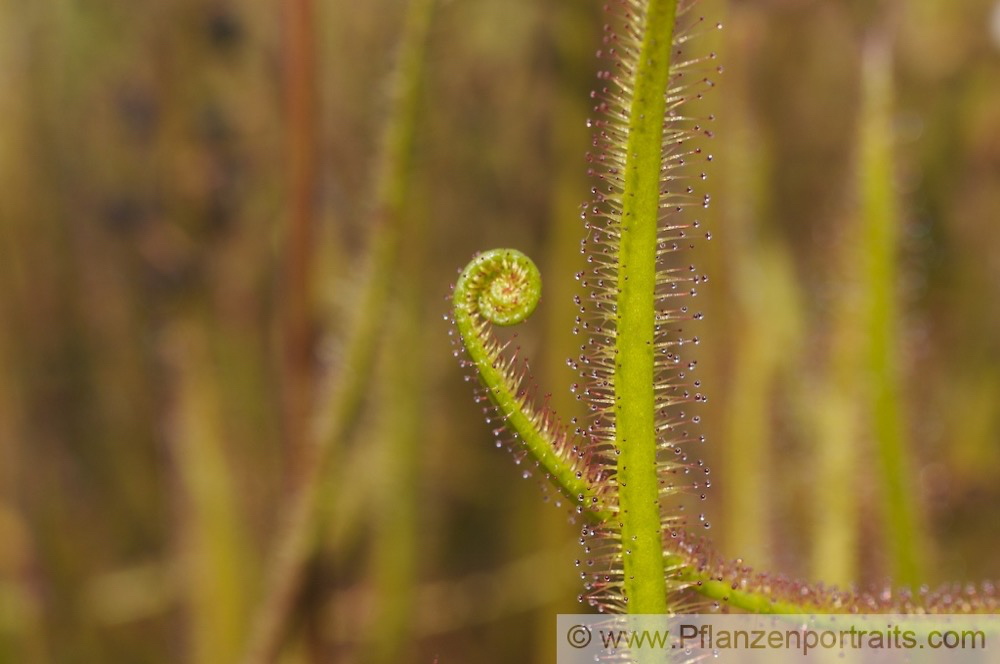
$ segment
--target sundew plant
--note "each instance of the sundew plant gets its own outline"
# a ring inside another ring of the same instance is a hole
[[[992,586],[871,592],[844,591],[792,581],[778,574],[754,573],[740,562],[722,563],[704,537],[693,534],[678,505],[684,493],[703,499],[712,477],[695,450],[702,443],[697,407],[705,398],[686,348],[700,341],[684,329],[702,316],[695,307],[697,291],[707,278],[687,259],[694,242],[710,238],[698,215],[710,202],[703,185],[712,155],[703,145],[712,135],[710,115],[699,116],[698,103],[721,71],[713,54],[691,55],[689,47],[700,33],[717,26],[693,13],[694,4],[675,0],[615,0],[607,4],[608,20],[599,54],[607,64],[593,94],[593,140],[587,166],[593,182],[592,199],[584,208],[586,270],[578,275],[580,290],[575,328],[582,338],[580,355],[570,360],[581,380],[571,388],[587,406],[587,419],[563,422],[549,408],[537,406],[521,358],[492,335],[492,326],[511,326],[529,317],[540,299],[542,278],[530,258],[511,248],[479,253],[463,271],[453,290],[454,324],[467,355],[462,363],[478,376],[477,402],[482,404],[500,444],[506,444],[520,465],[544,476],[573,506],[583,522],[582,601],[609,613],[661,614],[726,606],[759,613],[834,612],[965,612],[997,610],[997,599]]]

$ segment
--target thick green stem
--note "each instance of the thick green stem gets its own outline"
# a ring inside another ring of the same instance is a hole
[[[667,613],[656,463],[656,442],[654,396],[654,345],[657,226],[660,209],[661,148],[676,7],[676,0],[651,0],[648,6],[642,48],[636,73],[629,119],[621,227],[615,377],[616,442],[620,452],[617,471],[625,589],[629,613]]]

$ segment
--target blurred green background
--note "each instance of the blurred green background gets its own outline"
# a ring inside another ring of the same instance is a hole
[[[238,661],[312,422],[323,413],[322,385],[345,366],[345,344],[368,273],[376,216],[377,160],[406,3],[402,0],[314,2],[310,21],[288,18],[309,2],[193,0],[1,0],[0,10],[0,662],[212,662]],[[699,114],[716,115],[705,224],[714,234],[692,258],[711,278],[698,297],[699,372],[710,401],[700,409],[707,443],[696,451],[713,470],[705,517],[719,550],[756,568],[841,584],[920,579],[929,584],[1000,577],[1000,334],[1000,8],[991,0],[911,0],[895,3],[770,0],[706,0],[693,11],[726,25],[699,38],[726,68]],[[545,279],[544,303],[517,337],[544,392],[562,415],[578,414],[565,359],[576,352],[573,272],[581,269],[579,204],[588,199],[586,125],[604,16],[599,2],[576,0],[440,0],[432,19],[401,230],[402,248],[380,316],[377,360],[366,374],[359,421],[337,452],[322,548],[284,662],[551,662],[555,613],[577,611],[577,528],[494,443],[449,345],[446,296],[459,268],[478,250],[511,245],[536,258]],[[893,465],[912,522],[902,570],[879,439],[899,442]],[[864,157],[873,135],[895,156],[891,173]],[[866,95],[865,67],[881,67],[888,84]],[[896,202],[879,213],[865,203],[887,194]],[[868,115],[872,100],[893,99],[887,113]]]

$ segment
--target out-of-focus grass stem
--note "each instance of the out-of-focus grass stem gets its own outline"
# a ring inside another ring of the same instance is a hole
[[[856,317],[860,283],[851,275],[859,241],[855,238],[843,238],[837,294],[830,323],[830,342],[822,385],[818,387],[810,414],[814,423],[816,459],[813,546],[811,571],[813,576],[831,583],[845,585],[857,581],[857,549],[860,476],[858,472],[861,405],[858,401],[858,380],[862,366],[863,343]]]
[[[898,340],[897,256],[900,230],[894,188],[892,102],[893,95],[891,43],[885,33],[876,31],[869,36],[863,55],[862,102],[860,133],[860,178],[864,277],[867,294],[864,311],[868,353],[870,404],[880,466],[880,484],[886,540],[894,581],[905,584],[919,583],[921,566],[915,497],[909,481],[909,458],[904,438],[899,379]]]
[[[321,520],[325,481],[338,447],[352,427],[359,413],[371,376],[400,246],[400,227],[405,209],[412,150],[417,128],[417,110],[423,76],[425,47],[435,0],[412,0],[409,4],[391,94],[390,111],[376,168],[374,192],[371,205],[372,235],[368,273],[343,353],[344,364],[319,396],[319,411],[310,434],[311,444],[304,457],[304,475],[286,510],[289,516],[277,543],[264,593],[259,603],[244,661],[248,664],[272,662],[279,652],[303,584],[307,564],[315,553],[322,525]]]
[[[412,353],[412,347],[423,347],[424,325],[423,304],[426,300],[421,276],[424,271],[422,232],[407,233],[407,252],[402,257],[401,279],[395,293],[391,333],[387,335],[385,397],[388,404],[386,427],[377,452],[380,471],[375,474],[376,528],[373,557],[377,607],[369,638],[371,643],[370,660],[374,664],[389,664],[403,660],[408,640],[412,639],[413,614],[418,608],[414,601],[417,562],[420,494],[417,487],[420,479],[422,419],[426,406],[423,390],[424,367],[420,356]]]
[[[213,374],[206,328],[203,321],[196,315],[177,320],[169,334],[167,354],[175,376],[176,385],[170,431],[171,445],[183,494],[180,511],[182,564],[188,589],[191,661],[197,664],[236,660],[246,626],[246,595],[248,586],[247,539],[240,526],[239,508],[236,502],[230,469],[225,458],[217,381]]]

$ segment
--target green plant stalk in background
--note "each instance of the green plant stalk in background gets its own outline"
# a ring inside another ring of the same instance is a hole
[[[400,214],[410,217],[400,224],[400,242],[407,248],[399,257],[398,276],[391,296],[393,304],[381,354],[385,380],[381,381],[383,402],[395,405],[386,414],[385,426],[376,442],[376,473],[372,479],[375,511],[372,561],[376,608],[366,636],[371,664],[393,664],[406,658],[407,646],[414,637],[413,615],[418,606],[416,602],[421,524],[421,481],[425,474],[426,460],[422,426],[427,408],[427,397],[422,389],[426,368],[421,356],[412,354],[412,348],[424,346],[426,331],[426,283],[428,252],[425,201],[404,191],[409,204]],[[428,19],[431,3],[424,0],[420,15]],[[364,450],[370,460],[371,450]]]
[[[306,450],[305,474],[288,507],[288,520],[276,546],[264,593],[258,605],[244,660],[247,664],[263,664],[276,658],[284,641],[305,579],[306,569],[316,552],[324,526],[322,516],[331,513],[324,506],[333,458],[357,419],[373,370],[381,325],[395,271],[417,122],[420,94],[424,77],[425,51],[435,0],[410,0],[391,89],[391,108],[377,161],[372,216],[372,257],[367,280],[360,298],[360,308],[349,332],[344,355],[346,362],[337,376],[331,376],[330,384],[320,397],[321,408],[311,436],[312,446]]]
[[[873,427],[880,463],[884,523],[893,578],[898,583],[917,585],[921,577],[920,550],[913,493],[909,485],[909,461],[903,434],[896,355],[897,323],[896,273],[899,226],[894,197],[892,102],[892,63],[888,39],[879,34],[868,39],[863,56],[861,131],[860,143],[861,153],[859,178],[861,190],[862,246],[867,250],[862,263],[867,292],[864,314],[866,322],[870,394],[865,395],[873,416]]]
[[[711,377],[716,386],[728,379],[726,407],[720,412],[720,426],[713,440],[721,446],[719,457],[726,480],[721,490],[722,514],[739,516],[717,522],[720,546],[740,553],[755,564],[769,567],[773,550],[768,514],[773,506],[773,493],[769,489],[778,470],[773,462],[775,425],[771,404],[787,364],[800,339],[795,272],[783,242],[758,224],[765,217],[769,194],[768,181],[773,170],[765,133],[751,109],[755,88],[748,80],[748,64],[743,57],[728,57],[722,132],[725,137],[725,158],[720,165],[721,188],[725,193],[719,218],[726,228],[715,248],[722,254],[710,268],[716,275],[716,286],[707,295],[718,302],[711,314],[716,326],[714,336],[728,348],[705,356],[702,364],[719,366]],[[745,52],[757,37],[757,30],[734,30],[727,35],[728,51]],[[724,21],[730,24],[745,21],[746,7],[729,4]],[[736,329],[725,341],[717,337]]]
[[[376,617],[372,622],[368,636],[372,663],[391,664],[402,660],[412,627],[410,617],[415,609],[414,600],[419,520],[419,493],[417,489],[421,464],[421,415],[425,408],[421,393],[422,368],[416,359],[408,356],[412,343],[420,339],[424,329],[421,318],[420,273],[416,268],[415,245],[411,242],[408,246],[405,286],[401,285],[386,351],[389,379],[385,386],[387,402],[395,404],[376,450],[379,467],[375,486],[376,515],[373,560],[373,576],[377,598]]]
[[[232,474],[224,454],[224,434],[220,417],[218,388],[212,372],[206,326],[202,316],[194,315],[190,320],[179,322],[171,333],[169,352],[177,375],[177,403],[172,426],[172,450],[189,516],[185,521],[181,536],[185,542],[181,564],[187,569],[187,595],[191,604],[191,635],[192,661],[199,663],[233,661],[238,657],[246,623],[246,601],[248,572],[247,537],[238,509],[236,493],[230,479]]]

